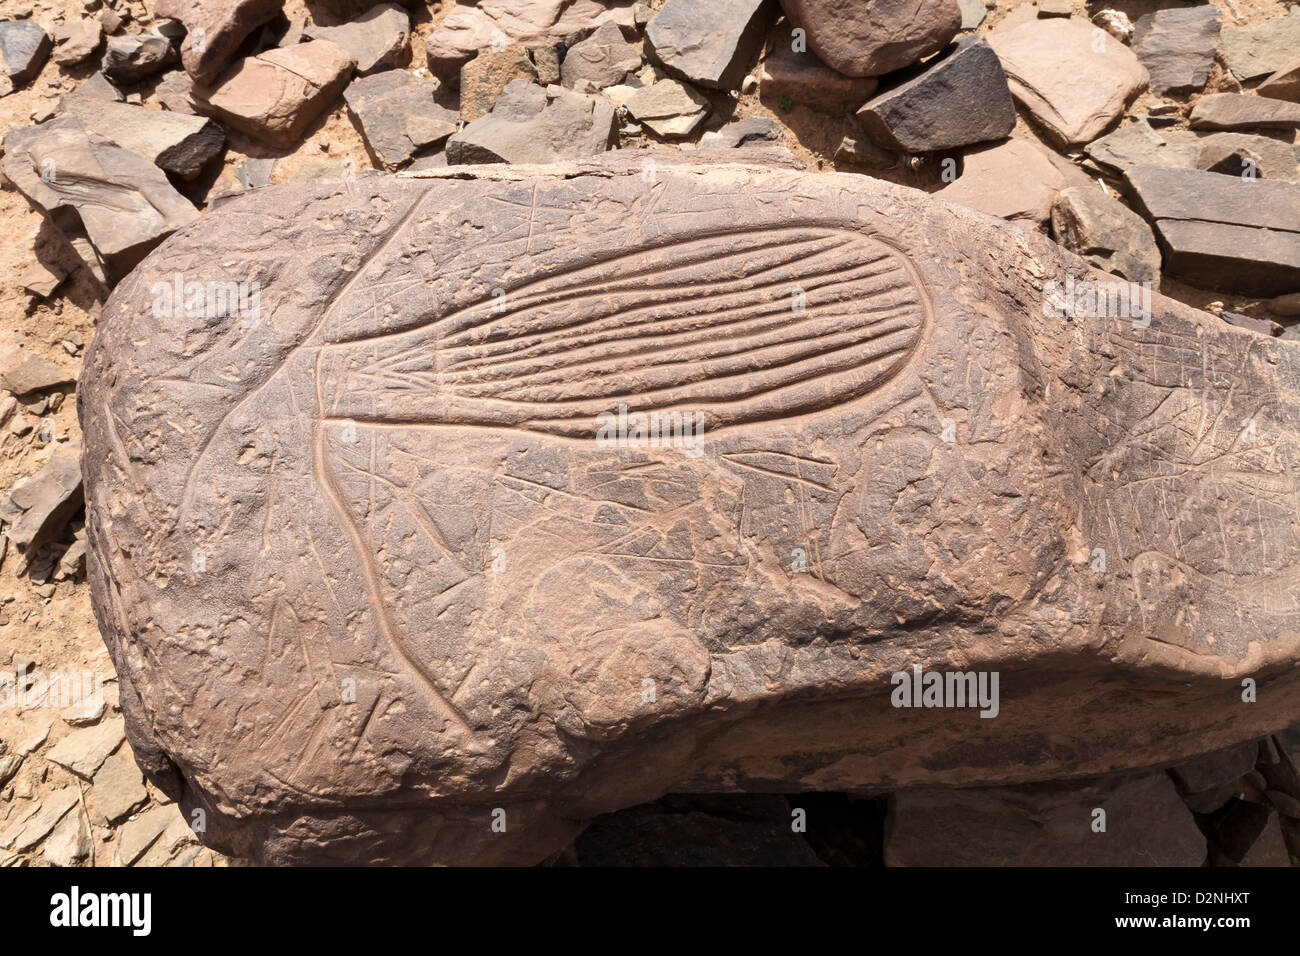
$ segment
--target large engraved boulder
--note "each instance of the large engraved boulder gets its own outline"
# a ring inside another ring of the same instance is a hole
[[[1165,765],[1300,721],[1300,399],[1300,350],[1161,297],[1119,302],[1109,277],[1039,235],[871,178],[757,165],[676,166],[615,159],[579,166],[462,168],[430,177],[311,183],[258,191],[177,232],[118,287],[105,309],[79,392],[92,581],[97,616],[120,675],[129,742],[151,778],[179,801],[210,844],[265,862],[536,862],[566,845],[593,816],[676,792],[843,790],[1017,784]],[[960,672],[998,683],[994,708],[899,706],[901,681]]]

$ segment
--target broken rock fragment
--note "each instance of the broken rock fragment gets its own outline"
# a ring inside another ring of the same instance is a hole
[[[912,153],[936,151],[1007,138],[1016,125],[1015,106],[999,58],[982,38],[964,36],[941,56],[927,64],[922,73],[880,93],[856,112],[863,130],[880,147]]]
[[[1048,221],[1055,198],[1067,186],[1066,178],[1040,146],[1026,139],[1013,138],[1002,143],[973,150],[964,156],[961,175],[937,194],[942,198],[1000,218],[1039,227]]]
[[[129,272],[143,256],[166,237],[198,217],[197,209],[174,189],[161,169],[145,158],[86,127],[79,118],[67,114],[37,126],[12,130],[6,135],[0,168],[30,202],[53,216],[61,229],[60,215],[67,211],[84,231],[107,275],[114,281]]]
[[[1221,36],[1222,51],[1230,69],[1237,79],[1246,81],[1269,75],[1281,69],[1296,56],[1296,52],[1300,47],[1300,6],[1292,5],[1288,16],[1275,18],[1256,24],[1223,28]]]
[[[186,71],[195,82],[205,85],[214,83],[224,68],[234,59],[240,44],[257,29],[272,20],[283,7],[283,0],[158,0],[154,9],[156,16],[175,19],[183,24],[186,34],[181,46],[181,61]]]
[[[23,550],[31,550],[57,537],[82,503],[81,441],[57,447],[53,455],[37,473],[11,489],[7,497],[6,510],[19,510],[21,514],[5,532],[10,541]]]
[[[1285,64],[1256,88],[1257,95],[1300,103],[1300,54]]]
[[[675,77],[712,89],[737,89],[756,58],[775,11],[775,0],[719,0],[703,5],[693,0],[667,0],[645,29],[645,50],[648,57]]]
[[[170,41],[161,35],[150,33],[144,33],[118,37],[113,37],[108,40],[102,62],[103,73],[109,80],[120,85],[134,84],[158,72],[175,60],[175,51]]]
[[[617,140],[617,123],[613,107],[601,98],[553,86],[545,89],[517,78],[507,85],[490,114],[479,118],[449,138],[446,149],[448,162],[453,165],[472,163],[550,163],[590,156],[611,148]]]
[[[869,0],[848,4],[835,0],[779,0],[791,23],[806,31],[809,46],[828,66],[848,76],[877,76],[907,67],[944,48],[961,28],[963,15],[957,0]]]
[[[1300,184],[1250,179],[1194,170],[1176,170],[1139,166],[1126,172],[1126,180],[1143,214],[1154,227],[1164,249],[1164,273],[1198,286],[1260,296],[1277,295],[1300,288]]]
[[[793,104],[828,113],[839,113],[856,109],[868,100],[878,87],[875,77],[849,77],[828,67],[810,50],[799,44],[798,50],[789,29],[777,30],[771,48],[764,58],[760,75],[760,94],[766,100],[778,102],[784,98]]]
[[[1150,226],[1138,215],[1099,188],[1068,187],[1055,198],[1051,214],[1052,235],[1062,245],[1086,259],[1096,267],[1137,282],[1149,282],[1158,289],[1160,276],[1161,254]]]
[[[408,11],[397,3],[382,3],[372,8],[350,22],[339,26],[325,27],[313,26],[306,29],[306,37],[328,40],[348,51],[357,61],[356,73],[361,76],[405,65],[410,56],[410,23]]]
[[[571,88],[581,88],[586,84],[599,89],[621,82],[627,73],[636,71],[641,67],[642,59],[638,48],[624,39],[621,29],[614,22],[606,21],[590,36],[569,48],[561,67],[562,85]]]
[[[496,166],[271,187],[231,200],[168,243],[107,301],[78,387],[87,465],[88,574],[98,619],[118,671],[131,748],[151,780],[208,821],[202,840],[260,862],[536,863],[568,845],[588,820],[674,792],[853,790],[1036,785],[1063,776],[1141,773],[1295,724],[1300,690],[1293,579],[1300,555],[1291,488],[1300,459],[1300,354],[1295,343],[1255,335],[1155,293],[1145,323],[1117,306],[1063,318],[1046,308],[1061,282],[1120,283],[1045,237],[873,177],[747,163],[743,149],[718,165],[662,156],[649,178],[635,154],[523,169]],[[257,276],[269,321],[243,330],[238,317],[153,319],[153,284],[196,267],[231,281]],[[924,672],[999,675],[1004,692],[996,720],[962,707],[895,707],[896,679]],[[1031,856],[1061,830],[1026,827],[1002,848]],[[1234,689],[1246,675],[1267,678],[1269,692],[1245,708]],[[1241,442],[1241,419],[1256,415],[1260,439]],[[230,342],[237,340],[245,371],[232,377]],[[1108,573],[1093,570],[1092,549],[1104,549]],[[1052,803],[1030,820],[1060,824]],[[492,832],[493,807],[506,813],[506,831]]]
[[[1132,50],[1098,30],[1085,19],[1074,17],[1015,21],[1011,18],[987,37],[1007,74],[1012,94],[1056,145],[1071,149],[1096,138],[1121,115],[1127,103],[1148,84],[1148,73]]]
[[[409,162],[420,150],[443,141],[458,129],[457,115],[435,103],[434,96],[439,84],[433,78],[418,78],[405,71],[389,71],[372,76],[360,78],[351,83],[343,95],[349,109],[357,118],[368,145],[386,169],[395,169]]]
[[[1222,15],[1217,7],[1207,4],[1202,6],[1160,9],[1140,18],[1135,25],[1132,49],[1149,73],[1151,90],[1159,95],[1189,93],[1204,87],[1215,58]]]
[[[89,59],[98,49],[103,39],[103,28],[97,20],[79,20],[59,25],[53,36],[54,48],[53,59],[61,65],[74,65]]]
[[[276,146],[287,147],[294,145],[312,121],[333,102],[346,85],[356,62],[351,54],[326,39],[284,48],[278,48],[243,60],[227,73],[218,87],[207,96],[207,108],[220,120],[241,131]]]
[[[103,102],[74,94],[62,98],[62,112],[79,118],[86,128],[149,160],[162,169],[184,180],[193,180],[204,167],[219,155],[225,146],[225,135],[218,124],[207,118],[176,112],[147,109],[141,106]]]
[[[536,84],[539,80],[538,69],[529,50],[518,45],[501,50],[485,49],[460,69],[460,116],[466,122],[471,122],[491,112],[498,98],[510,82],[517,79]]]
[[[629,114],[660,136],[666,138],[679,138],[691,134],[709,115],[710,107],[707,98],[687,85],[673,79],[666,79],[637,90],[627,100],[625,104]]]
[[[27,83],[39,73],[50,53],[52,41],[38,23],[30,19],[0,21],[0,69],[4,73],[0,78],[0,97]]]
[[[1267,97],[1245,94],[1223,93],[1206,96],[1198,100],[1190,115],[1190,125],[1195,129],[1228,130],[1247,129],[1300,129],[1300,104]]]

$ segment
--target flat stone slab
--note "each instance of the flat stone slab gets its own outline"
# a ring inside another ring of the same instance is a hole
[[[1262,296],[1277,295],[1300,288],[1300,184],[1189,170],[1175,170],[1137,165],[1126,173],[1126,180],[1136,197],[1138,206],[1156,230],[1165,250],[1165,273],[1201,287]]]
[[[346,103],[361,125],[367,143],[387,169],[395,169],[411,160],[419,150],[440,143],[457,130],[457,115],[434,102],[438,82],[431,78],[419,78],[407,72],[394,70],[359,79],[350,84],[344,94]]]
[[[693,0],[667,0],[648,24],[645,33],[645,52],[649,58],[675,77],[713,89],[737,89],[755,59],[775,13],[775,0],[714,0],[706,5]]]
[[[493,167],[272,187],[231,200],[163,246],[107,301],[78,392],[86,443],[88,568],[97,616],[117,669],[131,747],[151,780],[207,819],[206,842],[262,862],[536,862],[566,845],[590,818],[667,793],[1009,784],[1167,764],[1296,723],[1300,697],[1295,476],[1300,465],[1300,345],[1252,334],[1156,294],[1142,307],[1063,317],[1048,308],[1068,281],[1115,282],[1042,236],[869,177],[748,164],[738,159],[695,166],[634,156],[540,168]],[[153,317],[154,285],[181,272],[190,281],[260,281],[262,319]],[[946,669],[1000,674],[1002,700],[995,720],[969,709],[895,707],[898,679]],[[1245,676],[1268,683],[1255,704],[1239,703]]]
[[[1220,10],[1211,5],[1161,9],[1139,18],[1134,29],[1133,50],[1149,72],[1151,90],[1159,95],[1188,93],[1204,88],[1215,59],[1222,17]]]
[[[1057,147],[1071,148],[1093,140],[1121,115],[1127,103],[1148,85],[1148,72],[1133,51],[1080,17],[1017,21],[1010,18],[987,37],[1001,61],[1013,94]]]

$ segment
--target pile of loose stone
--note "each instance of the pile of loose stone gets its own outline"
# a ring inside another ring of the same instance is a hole
[[[370,170],[317,164],[308,172],[346,176],[484,163],[538,164],[582,159],[611,149],[696,148],[704,155],[756,145],[789,147],[792,159],[905,183],[1049,235],[1106,272],[1153,286],[1265,335],[1300,339],[1300,6],[1253,25],[1234,23],[1233,4],[1188,3],[1129,20],[1125,13],[1056,0],[999,5],[978,0],[863,1],[854,7],[830,0],[523,0],[456,5],[335,0],[315,4],[330,23],[285,14],[285,0],[86,0],[84,18],[44,25],[39,11],[0,22],[0,98],[29,88],[54,64],[67,91],[4,136],[1,169],[103,296],[166,237],[230,196],[277,181],[277,158],[300,147],[325,117],[343,108],[365,142]],[[111,692],[101,712],[62,715],[74,732],[47,743],[53,722],[0,745],[0,862],[85,863],[94,855],[87,822],[122,829],[111,863],[206,861],[176,808],[144,783],[128,752]],[[1214,862],[1281,862],[1300,853],[1300,792],[1294,735],[1271,738],[1151,784],[1162,798],[1191,808],[1167,843],[1187,862],[1206,849]],[[43,465],[0,499],[4,539],[34,589],[80,579],[85,556],[78,441],[51,437]],[[0,356],[0,425],[26,436],[73,391],[73,375],[21,348]],[[925,821],[958,812],[991,815],[1014,796],[1010,788],[951,797],[899,796],[891,806],[893,849],[864,836],[862,861],[926,862]],[[660,817],[692,817],[677,846],[693,844],[697,814],[745,823],[746,809],[686,806],[681,800],[622,825],[675,833]],[[23,760],[38,756],[73,776],[71,782],[38,795],[11,784]],[[35,259],[19,281],[34,302],[55,302],[70,269]],[[985,861],[1031,853],[1011,831],[980,849]],[[9,689],[29,689],[35,661],[8,651]],[[597,836],[588,835],[568,861],[605,860]],[[1051,818],[1060,801],[1047,794],[1028,816],[1030,829]],[[835,862],[801,843],[789,861]],[[247,157],[232,173],[221,174],[236,139]],[[65,350],[78,359],[83,342],[68,340]]]

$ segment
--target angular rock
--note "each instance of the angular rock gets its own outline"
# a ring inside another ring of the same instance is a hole
[[[16,755],[0,756],[0,787],[5,786],[16,774],[22,762],[23,757],[15,754]]]
[[[1120,116],[1128,102],[1147,85],[1148,73],[1131,49],[1101,33],[1085,19],[1074,17],[1013,22],[1009,20],[986,38],[997,54],[1007,75],[1012,94],[1056,145],[1069,149],[1093,140]]]
[[[180,811],[174,803],[161,806],[154,806],[129,821],[120,827],[117,834],[117,864],[124,866],[130,866],[136,862],[180,816]]]
[[[56,62],[62,65],[74,65],[89,59],[98,49],[103,40],[103,28],[97,20],[79,20],[63,24],[56,28],[53,36],[54,50],[53,57]]]
[[[1102,29],[1111,36],[1126,44],[1131,43],[1135,30],[1134,25],[1126,13],[1122,11],[1111,9],[1103,9],[1092,17],[1092,22]]]
[[[1198,100],[1190,116],[1190,124],[1193,129],[1227,130],[1246,129],[1300,129],[1300,104],[1248,94],[1224,93],[1208,95]]]
[[[63,116],[40,125],[10,131],[5,138],[0,169],[33,204],[57,217],[66,210],[83,229],[98,259],[112,279],[123,276],[168,235],[198,218],[198,211],[172,187],[165,174],[150,161],[90,130],[75,116]]]
[[[75,380],[75,374],[64,371],[40,355],[24,353],[16,350],[7,352],[0,360],[0,388],[19,396],[54,387],[72,384]]]
[[[912,153],[923,153],[1007,138],[1016,125],[1016,110],[999,58],[981,37],[963,37],[927,66],[922,73],[878,94],[856,112],[863,131],[880,147]]]
[[[482,50],[515,45],[538,47],[555,44],[572,35],[588,31],[607,21],[617,22],[627,35],[633,31],[633,0],[481,0],[477,5],[456,5],[426,39],[426,57],[429,70],[445,81],[454,82],[462,66]],[[548,82],[557,82],[559,77],[551,77]]]
[[[1195,168],[1237,176],[1300,181],[1300,171],[1297,167],[1297,155],[1291,145],[1271,137],[1230,132],[1217,132],[1193,136],[1197,149]]]
[[[983,0],[958,0],[958,4],[961,11],[961,30],[975,30],[984,20],[987,14]]]
[[[49,297],[57,288],[66,276],[66,272],[59,266],[38,261],[31,264],[24,272],[19,281],[25,292],[44,298]]]
[[[907,67],[947,46],[961,28],[963,15],[957,0],[870,0],[849,4],[834,0],[779,0],[788,18],[796,26],[806,30],[809,46],[828,66],[847,76],[877,76]]]
[[[474,121],[449,138],[446,146],[447,162],[453,165],[473,163],[553,163],[590,156],[611,148],[617,140],[617,123],[613,108],[601,99],[554,86],[544,89],[518,79],[507,85],[490,114]]]
[[[1300,7],[1292,6],[1289,16],[1276,18],[1255,25],[1226,28],[1222,30],[1220,42],[1225,59],[1233,74],[1240,80],[1246,81],[1269,75],[1283,69],[1300,48]]]
[[[53,866],[65,867],[74,866],[87,858],[91,851],[91,837],[84,814],[77,808],[65,815],[55,827],[41,848],[41,855]]]
[[[1164,273],[1201,287],[1258,296],[1278,295],[1300,287],[1300,184],[1243,178],[1193,170],[1174,170],[1140,166],[1130,169],[1125,177],[1139,208],[1156,230],[1165,254]]]
[[[1085,152],[1096,163],[1120,174],[1135,166],[1150,165],[1171,168],[1194,168],[1199,149],[1195,142],[1171,142],[1170,138],[1157,132],[1144,120],[1138,120],[1093,141],[1085,147]]]
[[[195,89],[194,81],[183,71],[173,71],[168,73],[154,89],[154,97],[163,108],[171,112],[195,116],[200,115],[201,111],[202,94]]]
[[[206,842],[260,862],[537,862],[568,845],[588,819],[672,792],[838,790],[1017,783],[1163,767],[1300,721],[1293,579],[1300,555],[1290,490],[1300,458],[1300,350],[1154,294],[1146,325],[1124,310],[1073,321],[1043,315],[1050,282],[1116,282],[1048,239],[871,177],[744,164],[681,166],[663,150],[650,182],[638,155],[524,170],[495,167],[274,187],[232,200],[168,243],[105,303],[78,393],[87,448],[88,575],[139,764],[183,809],[207,811]],[[151,319],[152,283],[198,263],[230,281],[257,276],[275,320],[241,332],[237,319]],[[896,708],[890,698],[913,669],[998,672],[1005,692],[996,720],[968,708]],[[617,424],[620,403],[631,413],[705,411],[699,442],[677,431],[653,446]],[[1246,708],[1233,688],[1246,676],[1268,675],[1268,693]],[[1122,803],[1110,803],[1110,841],[1127,832]],[[1240,421],[1259,415],[1259,441],[1242,443]],[[791,287],[805,292],[804,311],[791,319]],[[238,336],[242,375],[232,376],[230,342]]]
[[[538,80],[537,68],[528,50],[523,47],[509,47],[502,50],[484,50],[460,69],[460,116],[466,122],[472,122],[491,112],[497,100],[508,84],[517,79],[536,84]]]
[[[768,117],[748,117],[723,126],[720,130],[705,133],[700,142],[701,149],[712,148],[736,148],[782,141],[782,126]]]
[[[52,45],[51,39],[34,19],[0,21],[0,71],[4,72],[0,80],[0,96],[5,94],[33,79],[40,71],[49,56]]]
[[[390,71],[353,81],[344,93],[346,103],[361,125],[366,142],[385,168],[393,170],[411,161],[420,150],[438,144],[457,131],[457,115],[439,105],[433,100],[439,84],[433,78],[418,78],[405,71]]]
[[[625,41],[621,30],[615,23],[607,21],[586,39],[569,48],[560,69],[563,86],[574,88],[587,84],[599,89],[621,82],[627,73],[640,69],[642,62],[641,54],[636,45]]]
[[[410,60],[410,19],[407,10],[399,4],[390,2],[376,5],[351,22],[339,26],[329,27],[311,26],[306,29],[306,37],[332,41],[351,54],[357,61],[356,71],[361,76],[405,65]]]
[[[149,109],[139,106],[98,101],[74,94],[64,97],[61,102],[62,111],[81,120],[86,128],[149,160],[162,169],[184,180],[192,180],[225,149],[226,136],[213,120],[183,113]]]
[[[1202,866],[1206,857],[1206,841],[1166,774],[1156,773],[1133,779],[1086,784],[1067,782],[1037,786],[963,790],[902,792],[893,796],[886,830],[885,863],[889,866]],[[1105,811],[1105,831],[1092,829],[1097,809]]]
[[[1218,8],[1208,4],[1202,6],[1160,9],[1139,18],[1135,26],[1132,49],[1149,73],[1151,90],[1158,95],[1189,93],[1204,88],[1215,59],[1222,16]]]
[[[93,782],[93,792],[97,822],[101,824],[115,824],[137,810],[147,802],[149,797],[141,771],[128,753],[108,756],[94,775]]]
[[[74,731],[54,745],[45,755],[48,760],[87,780],[91,780],[107,759],[124,741],[123,722],[119,717],[103,721],[95,726]]]
[[[181,46],[181,60],[185,70],[194,81],[203,85],[214,84],[223,69],[234,59],[241,44],[256,30],[276,17],[283,6],[283,0],[157,0],[154,9],[156,16],[176,19],[182,23],[187,35]]]
[[[775,0],[716,0],[706,5],[690,0],[665,0],[664,5],[646,27],[644,49],[648,58],[674,76],[708,88],[729,90],[738,89],[743,78],[754,62],[775,12]]]
[[[237,129],[273,145],[286,148],[295,144],[311,122],[335,100],[347,84],[356,62],[351,54],[329,41],[318,40],[286,48],[278,48],[243,60],[227,73],[221,84],[207,98],[207,108],[220,120]]]
[[[113,102],[125,102],[125,94],[117,87],[107,80],[102,72],[95,72],[72,91],[77,95],[99,100]]]
[[[635,91],[624,104],[630,114],[662,138],[678,138],[690,135],[709,115],[711,108],[707,98],[692,88],[676,80],[666,79]]]
[[[1262,318],[1257,318],[1239,313],[1224,311],[1219,313],[1220,317],[1226,322],[1236,327],[1247,329],[1258,334],[1271,336],[1278,335],[1282,332],[1282,326],[1274,321]]]
[[[1087,260],[1098,268],[1136,282],[1150,282],[1155,289],[1159,287],[1161,254],[1150,226],[1121,202],[1096,188],[1072,187],[1064,190],[1056,197],[1051,214],[1052,235],[1059,243]]]
[[[848,77],[826,66],[811,51],[795,49],[791,33],[787,28],[776,32],[772,47],[763,60],[760,76],[760,94],[765,100],[776,101],[787,98],[791,103],[827,113],[839,113],[858,108],[877,90],[878,81],[873,77]]]
[[[37,812],[31,816],[20,820],[0,837],[0,848],[9,848],[22,852],[32,849],[48,836],[62,818],[79,802],[76,787],[67,786],[43,795]]]
[[[112,37],[108,40],[102,62],[102,71],[109,80],[120,85],[134,84],[160,71],[176,59],[174,48],[168,39],[158,34],[143,33],[119,37]]]
[[[31,550],[56,537],[61,533],[67,522],[82,504],[83,488],[80,457],[82,443],[74,442],[59,447],[44,466],[30,478],[16,486],[9,492],[7,504],[21,510],[22,514],[5,531],[6,537],[23,550]]]
[[[1067,185],[1066,178],[1042,149],[1028,140],[1011,139],[1003,143],[973,151],[965,155],[961,175],[937,194],[944,200],[960,204],[994,216],[1039,227],[1048,221],[1055,198]]]
[[[1285,100],[1292,102],[1300,102],[1300,55],[1297,56],[1282,66],[1271,76],[1256,88],[1256,93],[1261,96]]]

